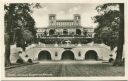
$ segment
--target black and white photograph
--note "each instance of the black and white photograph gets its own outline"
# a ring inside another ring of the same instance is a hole
[[[125,35],[124,31],[125,25],[125,3],[5,3],[4,6],[4,46],[5,44],[4,63],[5,77],[63,77],[125,77],[125,52],[124,48],[125,42]]]

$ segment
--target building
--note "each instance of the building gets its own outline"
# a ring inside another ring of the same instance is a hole
[[[81,16],[78,14],[74,14],[74,19],[70,20],[59,20],[57,19],[55,14],[49,14],[49,23],[48,27],[42,28],[37,28],[37,38],[42,42],[46,44],[49,43],[47,44],[52,43],[59,43],[57,44],[63,43],[68,40],[71,41],[72,44],[79,43],[87,43],[91,41],[93,39],[94,35],[94,28],[88,27],[82,27],[81,24]]]
[[[64,60],[68,59],[73,60],[94,60],[107,61],[111,58],[110,55],[112,54],[109,46],[108,46],[104,44],[94,44],[94,43],[90,41],[92,41],[94,37],[94,30],[93,28],[89,28],[83,27],[81,25],[81,18],[79,14],[74,14],[74,19],[70,20],[60,20],[56,19],[56,15],[54,14],[50,14],[49,17],[49,23],[48,27],[44,28],[37,28],[37,37],[40,42],[39,43],[39,44],[34,45],[31,47],[32,46],[27,47],[25,53],[22,53],[22,58],[27,61],[28,59],[37,60],[35,61],[46,60]],[[12,61],[16,62],[17,58],[18,59],[16,55],[19,55],[15,53],[12,53],[11,56]],[[92,43],[89,43],[90,42]]]

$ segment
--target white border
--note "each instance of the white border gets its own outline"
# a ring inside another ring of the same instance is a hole
[[[128,80],[128,58],[127,60],[128,54],[126,53],[128,53],[127,49],[128,45],[127,34],[128,36],[127,32],[128,34],[128,21],[127,23],[128,17],[128,1],[126,0],[6,0],[2,1],[0,0],[0,21],[3,21],[1,22],[0,23],[0,51],[1,49],[0,54],[0,63],[1,71],[0,69],[1,73],[1,80]],[[123,77],[12,77],[14,78],[10,77],[5,77],[4,74],[5,76],[4,72],[5,74],[4,70],[5,72],[4,67],[4,13],[3,15],[4,9],[4,3],[125,3],[125,47],[124,45],[125,53],[126,60],[125,67],[125,76]]]

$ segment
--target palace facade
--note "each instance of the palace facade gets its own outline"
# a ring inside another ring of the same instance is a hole
[[[78,14],[74,14],[74,19],[70,20],[69,19],[67,20],[60,20],[56,18],[56,14],[49,14],[49,23],[48,27],[42,28],[37,28],[37,38],[43,43],[48,44],[46,43],[50,44],[49,43],[51,44],[58,43],[58,44],[63,43],[68,40],[71,41],[72,44],[78,43],[82,43],[85,44],[92,40],[94,36],[94,28],[88,27],[82,27],[81,24],[81,16]]]
[[[110,58],[114,58],[109,56],[113,53],[111,53],[110,47],[104,44],[94,44],[96,43],[92,42],[94,37],[94,28],[89,27],[89,28],[81,26],[81,18],[79,14],[74,14],[74,19],[70,20],[60,20],[56,19],[56,15],[54,14],[50,14],[49,17],[49,23],[48,27],[44,28],[37,28],[37,37],[40,42],[38,44],[34,44],[32,47],[30,46],[26,48],[26,51],[21,54],[21,58],[27,61],[30,59],[35,61],[48,60],[90,60],[105,61],[109,61]],[[17,56],[18,54],[12,51],[11,52],[11,61],[16,62],[18,58]],[[90,42],[92,43],[89,43]]]

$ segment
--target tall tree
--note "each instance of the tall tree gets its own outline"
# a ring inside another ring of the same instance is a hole
[[[13,26],[12,21],[13,23],[12,19],[13,21],[13,12],[14,14],[13,9],[16,7],[13,5],[9,6],[10,7],[5,6],[6,13],[5,11],[5,18],[4,16],[5,20],[5,35],[4,33],[5,37],[4,35],[5,39],[5,66],[9,66],[11,64],[10,61],[10,47],[11,41],[10,40],[11,34],[11,30]]]
[[[123,5],[125,4],[119,3],[107,3],[109,4],[104,4],[99,6],[96,8],[99,14],[100,15],[95,16],[94,19],[95,19],[95,23],[98,23],[98,26],[95,31],[96,33],[95,37],[102,40],[102,42],[103,42],[111,47],[111,49],[112,49],[117,46],[117,48],[118,46],[116,59],[114,65],[121,65],[122,57],[123,48],[124,38],[124,33],[123,35],[124,31],[124,7]],[[115,9],[110,9],[113,7],[115,7]]]
[[[114,64],[115,66],[119,66],[122,65],[122,55],[123,51],[124,39],[124,5],[125,4],[121,3],[119,5],[120,14],[120,18],[119,29],[119,35],[118,44],[117,48],[118,46],[117,53],[116,59]]]
[[[10,45],[15,43],[16,42],[18,46],[23,48],[25,50],[26,41],[27,42],[29,42],[36,36],[35,23],[34,19],[31,17],[31,13],[32,13],[30,6],[31,8],[31,4],[25,3],[12,3],[8,4],[5,4],[4,8],[5,10],[5,18],[4,16],[5,20],[5,65],[8,66],[11,64],[10,61]],[[25,37],[26,35],[27,37],[27,38]]]

